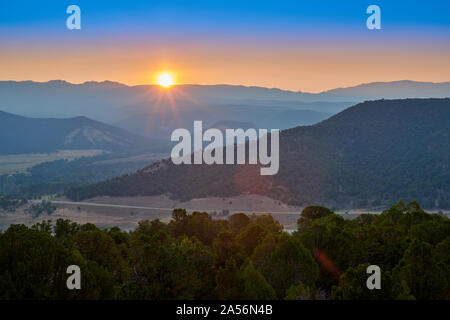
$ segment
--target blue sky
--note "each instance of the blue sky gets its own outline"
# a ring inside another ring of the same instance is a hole
[[[88,1],[84,0],[68,1],[3,1],[0,5],[0,27],[32,27],[41,26],[51,27],[65,20],[65,8],[72,3],[81,6],[85,27],[104,28],[111,26],[134,27],[137,32],[143,32],[154,26],[163,26],[168,30],[185,26],[193,30],[209,26],[225,28],[231,32],[238,32],[243,26],[263,30],[268,27],[282,28],[291,27],[326,28],[330,26],[357,26],[365,17],[365,10],[371,3],[381,6],[384,26],[416,29],[423,28],[450,28],[450,1],[435,0],[423,1],[391,1],[259,1],[204,1],[200,0],[194,1]]]
[[[84,0],[62,1],[29,1],[17,0],[0,2],[0,68],[7,79],[32,79],[43,80],[57,77],[74,81],[109,79],[133,84],[145,82],[149,77],[146,73],[154,73],[163,68],[177,69],[180,81],[192,83],[225,83],[272,86],[285,88],[316,91],[334,86],[355,84],[367,81],[405,79],[436,81],[450,80],[450,1],[407,1],[403,0],[377,1],[213,1],[155,1],[88,1]],[[82,30],[68,31],[66,27],[66,8],[73,3],[81,7]],[[366,28],[366,8],[372,4],[380,5],[382,30],[373,31]],[[68,61],[84,72],[76,75],[67,65]]]

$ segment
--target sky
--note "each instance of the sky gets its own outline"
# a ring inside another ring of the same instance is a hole
[[[155,0],[139,1],[62,1],[2,1],[0,3],[0,80],[24,80],[45,81],[60,79],[76,83],[109,80],[131,85],[156,83],[158,75],[164,71],[172,73],[177,84],[230,84],[267,87],[306,92],[314,92],[378,81],[410,80],[439,82],[450,81],[450,0],[407,1],[327,1],[244,1],[201,1],[159,1]],[[66,28],[67,8],[72,3],[81,8],[81,30],[70,30]],[[374,4],[381,8],[381,30],[370,30],[366,27],[367,7]]]

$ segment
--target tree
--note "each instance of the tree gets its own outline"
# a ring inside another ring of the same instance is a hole
[[[450,223],[442,222],[438,220],[430,220],[422,223],[418,224],[412,226],[410,231],[411,235],[411,238],[426,242],[432,245],[436,245],[445,239],[448,234],[450,234]]]
[[[398,282],[404,281],[410,290],[412,295],[418,299],[439,299],[446,293],[448,289],[446,281],[442,281],[444,278],[443,270],[439,266],[435,254],[431,245],[416,239],[409,246],[400,262],[393,270],[393,277]]]
[[[195,299],[214,299],[215,277],[214,278],[216,258],[210,248],[194,237],[195,238],[183,238],[178,245],[178,249],[182,255],[186,258],[188,264],[191,268],[191,271],[198,281],[196,281],[197,287],[195,287]]]
[[[308,206],[302,210],[301,215],[297,222],[299,230],[303,228],[303,226],[312,222],[313,220],[328,216],[332,214],[333,212],[327,208],[320,206]]]
[[[291,285],[296,284],[301,281],[310,288],[311,292],[315,291],[315,283],[319,276],[319,270],[317,264],[312,256],[310,251],[305,248],[297,238],[288,235],[284,233],[280,236],[268,261],[262,265],[261,271],[267,280],[272,286],[280,299],[286,297],[286,291]]]
[[[77,251],[66,248],[48,233],[42,231],[30,229],[23,225],[11,225],[5,233],[0,236],[0,299],[84,299],[99,298],[95,291],[95,283],[92,282],[92,278],[83,258]],[[66,271],[67,267],[73,264],[78,265],[82,270],[84,280],[83,285],[86,290],[67,290],[66,283],[67,276]]]
[[[382,270],[381,279],[381,289],[374,289],[370,290],[367,286],[367,280],[370,274],[367,274],[367,268],[370,264],[361,264],[356,267],[350,267],[341,275],[340,279],[339,286],[333,288],[332,295],[333,299],[354,300],[373,300],[392,299],[392,294],[391,277],[389,272]]]
[[[52,221],[50,220],[44,220],[41,222],[39,222],[31,226],[31,229],[40,231],[45,232],[49,234],[51,234],[53,229]]]
[[[445,287],[444,292],[442,298],[446,299],[450,299],[450,254],[449,256],[450,248],[450,236],[447,236],[443,241],[436,246],[436,258],[437,266],[440,268],[443,275],[443,279],[442,280],[444,284],[442,285]]]
[[[272,215],[268,214],[263,214],[265,215],[257,215],[259,216],[253,215],[252,217],[252,221],[253,219],[254,223],[259,225],[264,228],[267,232],[271,232],[275,235],[279,235],[283,231],[283,227],[279,222],[274,219]]]
[[[137,297],[141,299],[167,300],[176,299],[194,299],[200,285],[200,281],[193,264],[190,262],[188,257],[181,251],[179,246],[175,243],[163,232],[159,232],[149,237],[137,241],[133,241],[132,249],[133,253],[132,259],[133,265],[133,275],[128,284],[122,287],[119,296],[122,300]]]
[[[249,225],[251,221],[249,217],[246,214],[242,213],[237,213],[230,216],[228,221],[229,221],[230,228],[233,233],[236,234],[240,233],[243,229]]]
[[[265,237],[261,243],[254,250],[252,255],[250,259],[255,267],[259,270],[263,272],[270,258],[272,253],[274,250],[276,244],[276,240],[273,234],[269,233]]]
[[[216,293],[218,298],[222,300],[236,300],[241,299],[243,290],[243,284],[241,278],[240,271],[236,263],[233,258],[229,258],[226,262],[224,267],[219,268],[216,274]]]
[[[82,255],[86,260],[95,262],[100,266],[109,272],[119,281],[125,279],[128,275],[129,270],[119,250],[114,241],[105,231],[101,231],[97,229],[92,231],[78,231],[73,236],[73,244],[75,248],[79,250]],[[101,271],[102,277],[105,272],[98,267],[96,270]]]
[[[250,224],[239,234],[237,235],[236,240],[239,244],[241,244],[245,251],[247,255],[251,255],[255,247],[258,246],[267,233],[265,229],[258,224]]]
[[[213,243],[213,250],[217,256],[217,260],[218,264],[223,266],[226,262],[228,260],[232,257],[235,262],[241,263],[243,262],[245,254],[243,249],[241,245],[234,240],[233,234],[229,231],[223,231],[218,234]]]
[[[353,263],[355,259],[354,256],[354,234],[352,229],[347,227],[347,223],[342,217],[335,214],[330,214],[301,225],[302,229],[295,234],[295,237],[299,239],[301,243],[313,252],[316,260],[319,264],[320,270],[320,276],[318,285],[322,288],[330,290],[332,286],[337,284],[342,270]]]
[[[194,211],[191,215],[187,215],[185,210],[175,209],[173,213],[173,219],[170,223],[171,234],[175,236],[175,237],[186,236],[190,237],[194,236],[196,237],[205,244],[211,245],[215,237],[220,230],[220,225],[213,222],[211,218],[207,212],[202,212]]]
[[[79,228],[78,224],[67,219],[57,219],[56,224],[54,228],[54,231],[56,238],[59,238],[71,236],[76,232],[77,232]]]
[[[241,268],[241,275],[244,289],[243,294],[243,299],[256,300],[273,300],[277,298],[276,294],[272,286],[268,283],[264,277],[259,271],[255,269],[251,261],[247,261]]]
[[[312,296],[309,288],[307,287],[300,281],[297,285],[294,284],[291,286],[289,288],[286,292],[286,295],[285,300],[308,300],[312,298]]]

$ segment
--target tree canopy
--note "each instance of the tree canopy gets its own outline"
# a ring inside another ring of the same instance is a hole
[[[247,215],[240,213],[232,215],[227,219],[214,219],[205,212],[188,213],[182,209],[173,210],[173,219],[167,224],[157,220],[140,222],[133,231],[123,231],[116,227],[102,230],[92,224],[80,224],[59,218],[55,223],[45,220],[31,227],[12,225],[0,235],[0,299],[147,299],[160,300],[183,299],[289,299],[446,299],[450,297],[450,220],[444,216],[426,213],[415,201],[407,204],[400,202],[378,215],[362,215],[353,220],[345,219],[324,207],[307,207],[298,218],[299,230],[292,234],[285,232],[280,224],[269,215]],[[82,290],[68,290],[66,286],[66,268],[72,264],[80,266],[82,274]],[[368,265],[378,265],[381,270],[381,290],[369,290],[366,286]]]

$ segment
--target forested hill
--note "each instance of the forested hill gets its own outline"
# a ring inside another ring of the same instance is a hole
[[[124,196],[167,194],[182,200],[211,196],[230,196],[245,193],[257,193],[297,205],[318,204],[341,207],[375,207],[390,204],[401,198],[406,200],[416,199],[426,207],[448,208],[450,201],[450,98],[442,99],[413,99],[368,101],[354,106],[316,125],[299,127],[283,131],[280,136],[280,170],[276,176],[260,176],[258,166],[206,165],[173,165],[170,160],[155,164],[132,175],[123,176],[116,179],[68,192],[69,197],[77,200],[101,195]]]
[[[143,146],[148,140],[118,128],[84,117],[79,117],[64,119],[56,119],[30,118],[16,115],[0,111],[0,154],[38,153],[53,152],[62,149],[68,150],[79,149],[98,149],[112,151],[121,151],[139,146]]]

